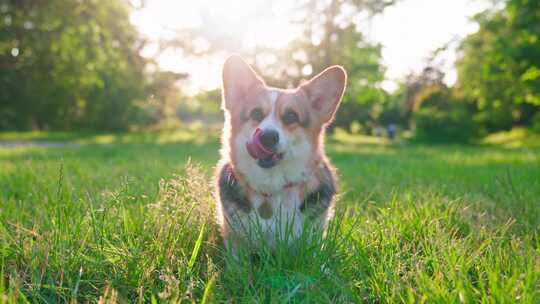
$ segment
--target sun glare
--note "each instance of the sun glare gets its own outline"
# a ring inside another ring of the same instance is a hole
[[[298,29],[291,21],[295,6],[293,2],[281,0],[277,1],[252,0],[218,1],[203,0],[195,2],[185,0],[175,1],[153,0],[148,2],[145,8],[132,14],[132,22],[147,36],[152,39],[166,38],[177,30],[188,27],[197,27],[212,31],[216,34],[225,34],[232,36],[241,41],[243,47],[265,46],[278,48],[286,46],[293,38],[299,34]]]
[[[294,7],[291,1],[238,0],[236,1],[215,1],[203,0],[199,8],[202,16],[219,27],[219,31],[225,32],[236,36],[242,43],[244,47],[264,46],[277,48],[284,47],[298,34],[291,22],[291,18]]]
[[[143,56],[150,57],[156,57],[160,67],[168,70],[187,71],[197,71],[191,74],[187,88],[188,93],[195,93],[200,89],[207,89],[214,88],[219,85],[221,64],[226,54],[217,54],[184,60],[181,51],[168,50],[158,55],[157,41],[174,37],[176,31],[191,27],[198,28],[213,35],[232,38],[231,44],[235,43],[236,47],[243,49],[248,49],[259,47],[281,48],[286,46],[289,42],[300,34],[300,29],[291,22],[294,16],[296,4],[292,1],[280,0],[276,1],[252,0],[219,1],[203,0],[198,1],[180,0],[176,1],[156,0],[147,1],[144,9],[132,13],[131,20],[148,40],[156,42],[148,45],[143,51]],[[200,41],[196,43],[204,47],[205,41]]]

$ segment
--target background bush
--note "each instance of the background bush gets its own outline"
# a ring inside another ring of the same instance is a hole
[[[419,92],[414,102],[413,122],[415,131],[415,139],[418,141],[447,142],[466,143],[477,137],[480,133],[478,127],[465,103],[455,97],[452,91],[447,87],[441,84],[437,84],[426,88]]]
[[[532,128],[534,132],[540,133],[540,112],[539,112],[535,114],[532,119]]]
[[[450,112],[443,112],[437,111],[432,108],[422,109],[418,111],[414,114],[415,134],[415,140],[419,141],[465,143],[470,141],[478,136],[478,126],[472,119],[466,110],[458,107]]]

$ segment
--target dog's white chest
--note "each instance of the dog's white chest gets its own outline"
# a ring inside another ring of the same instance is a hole
[[[300,189],[296,186],[289,189],[284,189],[282,192],[269,195],[258,194],[252,202],[252,210],[248,215],[249,225],[253,225],[256,233],[261,234],[271,245],[275,242],[277,238],[287,241],[291,241],[297,238],[303,232],[304,216],[300,211],[301,199]]]

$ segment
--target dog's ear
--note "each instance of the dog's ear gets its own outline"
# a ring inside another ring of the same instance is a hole
[[[345,88],[347,76],[345,70],[340,66],[332,66],[317,75],[300,87],[307,95],[311,106],[318,115],[322,123],[326,123],[332,119],[341,101]]]
[[[264,85],[263,81],[247,63],[238,55],[231,55],[225,62],[223,69],[223,93],[224,107],[228,110],[230,110],[243,101],[246,94],[250,89],[258,85]]]

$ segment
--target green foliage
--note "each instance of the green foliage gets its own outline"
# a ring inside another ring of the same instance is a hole
[[[508,129],[517,124],[530,124],[532,116],[540,108],[540,33],[540,2],[527,0],[509,0],[503,10],[485,12],[475,17],[481,29],[469,36],[461,43],[461,58],[458,63],[458,87],[462,94],[472,101],[478,113],[476,119],[490,131]]]
[[[501,146],[509,148],[540,147],[540,132],[535,132],[528,128],[522,127],[516,127],[509,131],[503,131],[495,133],[490,134],[481,140],[485,144]]]
[[[474,122],[471,114],[464,103],[457,100],[452,94],[451,90],[442,85],[435,85],[430,87],[425,88],[417,94],[414,103],[413,121],[415,132],[415,139],[419,141],[440,142],[459,142],[464,143],[473,139],[479,135],[478,127]]]
[[[438,110],[431,108],[426,109],[422,109],[414,113],[413,116],[415,128],[415,140],[426,142],[449,142],[466,143],[477,136],[477,127],[471,118],[470,113],[461,108],[462,109],[453,109],[449,112],[438,111]]]
[[[416,94],[413,103],[413,110],[417,111],[423,108],[432,108],[443,111],[448,110],[452,107],[453,97],[449,88],[442,84],[439,84],[426,87]]]
[[[222,97],[221,92],[221,88],[206,91],[202,91],[195,96],[193,102],[198,110],[204,113],[213,114],[217,114],[217,113],[221,114],[221,99]]]
[[[174,128],[180,124],[179,117],[177,112],[181,102],[184,98],[178,84],[179,81],[188,78],[186,74],[167,71],[158,71],[146,76],[148,80],[147,91],[148,100],[139,103],[144,111],[141,111],[140,116],[136,121],[143,125],[152,125],[161,129]]]
[[[337,206],[337,219],[332,222],[325,245],[304,240],[291,247],[282,244],[273,252],[263,250],[256,261],[244,251],[237,259],[227,255],[215,227],[210,173],[219,156],[217,132],[188,131],[180,133],[128,134],[124,136],[105,134],[89,136],[84,141],[64,142],[64,146],[52,147],[26,146],[0,149],[0,300],[14,302],[105,302],[200,302],[204,299],[210,303],[232,302],[239,303],[399,303],[407,301],[413,303],[492,303],[537,303],[540,299],[540,249],[539,163],[540,151],[537,147],[506,149],[496,146],[440,146],[375,144],[364,137],[346,134],[340,139],[329,138],[327,148],[340,176],[341,191]],[[53,138],[69,138],[68,134],[39,134],[43,145]],[[20,134],[14,138],[33,138],[36,134]],[[186,166],[188,157],[194,162]]]
[[[142,45],[137,33],[130,23],[127,3],[121,0],[70,1],[2,1],[0,15],[0,64],[3,71],[0,75],[0,129],[96,129],[115,130],[124,129],[130,124],[138,109],[133,102],[144,96],[143,60],[139,55],[139,50]]]
[[[342,103],[335,122],[337,126],[349,129],[353,122],[359,123],[367,131],[379,123],[379,115],[382,107],[386,107],[387,95],[380,87],[380,83],[384,78],[384,69],[381,64],[381,45],[371,45],[365,42],[363,35],[357,33],[356,28],[352,26],[344,31],[348,36],[344,43],[338,43],[342,48],[343,55],[336,57],[336,63],[341,64],[346,67],[348,72],[347,87]]]
[[[538,133],[540,133],[540,111],[533,116],[531,120],[532,122],[532,130]]]

